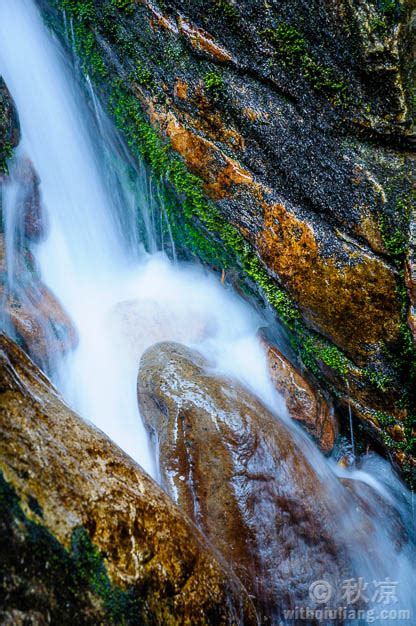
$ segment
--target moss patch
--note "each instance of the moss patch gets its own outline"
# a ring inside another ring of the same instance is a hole
[[[336,103],[346,102],[347,98],[348,83],[344,80],[339,78],[332,68],[325,66],[320,63],[309,49],[307,42],[302,33],[294,27],[281,21],[275,28],[269,28],[264,30],[262,34],[269,42],[273,47],[275,55],[275,59],[281,62],[288,67],[296,71],[300,71],[303,76],[311,85],[315,90],[320,91],[333,98]]]
[[[133,592],[121,590],[112,584],[106,571],[102,556],[91,542],[85,530],[79,527],[73,534],[69,552],[64,548],[47,528],[29,519],[23,511],[15,491],[5,480],[0,471],[0,573],[0,587],[3,599],[2,606],[3,616],[17,610],[28,614],[33,613],[49,616],[49,622],[72,625],[76,623],[91,624],[145,624],[144,613],[139,600]]]

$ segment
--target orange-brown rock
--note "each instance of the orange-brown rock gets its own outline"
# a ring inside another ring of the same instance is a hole
[[[350,496],[325,467],[324,462],[305,437],[291,430],[290,426],[269,412],[261,402],[238,383],[216,374],[200,354],[174,343],[160,343],[148,349],[141,359],[138,380],[138,398],[142,416],[157,448],[162,482],[165,488],[234,567],[237,574],[254,596],[264,620],[277,618],[282,608],[293,606],[310,606],[308,588],[312,581],[323,577],[337,585],[337,580],[349,570],[349,557],[345,550],[352,527],[346,529],[343,524],[344,516],[352,507]],[[348,512],[348,523],[354,527],[354,541],[361,539],[365,544],[367,534],[371,534],[371,520],[352,521]]]
[[[196,26],[184,17],[180,16],[178,18],[178,26],[180,31],[187,39],[195,50],[202,52],[220,62],[228,62],[232,60],[231,54],[208,33],[202,29]]]
[[[67,615],[72,615],[75,623],[103,625],[113,623],[176,625],[182,624],[213,625],[257,624],[257,619],[247,593],[232,573],[217,559],[208,543],[190,521],[146,473],[103,434],[71,411],[45,377],[17,346],[2,335],[0,341],[0,470],[6,482],[1,495],[9,498],[12,505],[7,514],[11,519],[9,526],[10,558],[17,552],[18,569],[6,578],[7,593],[2,594],[1,615],[4,620],[41,613],[38,623],[57,623]],[[55,570],[60,589],[47,573],[51,570]],[[69,604],[59,604],[66,594],[71,594]],[[80,604],[80,612],[74,615],[74,604]],[[80,587],[66,589],[77,580]],[[123,617],[114,618],[113,611],[121,612]]]
[[[206,184],[206,191],[211,196],[218,199],[230,194],[234,185],[249,184],[253,181],[251,174],[242,168],[235,160],[231,159],[219,150],[212,142],[182,125],[173,114],[168,114],[165,131],[172,143],[173,148],[183,157],[191,171],[201,177]]]
[[[305,429],[318,443],[323,452],[329,453],[333,448],[338,430],[333,405],[321,392],[315,390],[307,380],[282,353],[277,347],[263,341],[266,352],[270,374],[274,387],[284,398],[290,417],[300,423]]]
[[[34,277],[33,284],[24,286],[7,295],[4,311],[8,317],[18,337],[23,343],[35,361],[48,369],[53,361],[76,347],[78,340],[77,332],[70,318],[59,301],[49,289]]]
[[[342,245],[344,260],[335,260],[324,253],[313,226],[299,219],[283,205],[264,205],[264,223],[262,231],[256,236],[256,246],[263,261],[279,278],[302,308],[306,317],[314,327],[343,349],[360,364],[375,350],[379,349],[381,337],[387,344],[398,340],[400,332],[400,315],[397,292],[397,278],[389,265],[383,260],[365,251],[351,242],[344,241]],[[363,311],[367,311],[365,324],[360,321]]]
[[[180,79],[178,79],[175,84],[174,92],[176,97],[182,100],[186,100],[188,95],[188,84],[184,81]]]
[[[207,139],[195,130],[182,124],[173,112],[166,114],[156,113],[154,118],[163,128],[173,147],[182,157],[191,171],[203,179],[207,195],[216,200],[227,198],[237,201],[249,194],[263,215],[258,231],[249,230],[248,235],[265,265],[287,290],[298,304],[309,324],[336,344],[361,366],[370,356],[381,351],[381,341],[391,345],[400,338],[400,309],[397,291],[398,277],[390,265],[382,258],[367,250],[339,231],[335,234],[330,226],[321,223],[317,230],[313,221],[304,221],[292,206],[267,201],[271,190],[256,179],[250,170],[242,166],[238,160],[231,158],[212,141]],[[331,251],[331,242],[336,235],[341,241],[334,257]],[[240,231],[247,237],[247,228],[239,221]],[[367,311],[366,324],[360,323],[363,310]]]
[[[77,346],[78,339],[77,332],[69,316],[57,298],[42,282],[39,277],[33,256],[27,249],[17,250],[14,260],[16,277],[11,290],[7,285],[6,273],[7,273],[4,236],[0,234],[0,297],[3,303],[3,311],[7,321],[11,324],[18,339],[23,344],[34,360],[48,371],[53,361]]]

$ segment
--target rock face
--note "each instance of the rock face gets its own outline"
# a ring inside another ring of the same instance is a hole
[[[15,344],[1,335],[0,344],[0,408],[1,534],[1,621],[5,624],[31,623],[140,624],[257,624],[257,619],[247,593],[237,580],[217,559],[203,537],[145,472],[100,432],[84,422],[66,406],[45,377]]]
[[[141,360],[138,381],[138,398],[142,416],[158,451],[162,483],[174,499],[205,533],[230,563],[255,599],[264,623],[277,623],[282,609],[312,605],[307,590],[313,581],[326,578],[336,590],[340,576],[346,577],[350,566],[349,557],[343,547],[348,531],[343,527],[342,518],[352,505],[343,487],[326,476],[326,471],[316,458],[306,440],[300,441],[287,425],[270,413],[258,399],[238,384],[215,374],[201,355],[177,343],[159,343],[146,351]],[[354,542],[364,540],[365,534],[371,532],[371,523],[360,531],[354,530]]]
[[[76,331],[68,315],[56,297],[41,281],[35,260],[30,250],[30,244],[41,240],[47,232],[47,219],[41,203],[39,178],[30,160],[25,157],[13,164],[11,176],[3,176],[2,184],[5,199],[8,189],[13,187],[14,206],[10,207],[13,223],[13,234],[10,238],[9,245],[11,249],[7,256],[4,233],[0,233],[0,295],[3,305],[3,322],[36,361],[44,370],[49,371],[57,359],[75,347],[78,339]]]
[[[0,75],[0,180],[2,174],[7,172],[6,160],[11,156],[12,150],[19,143],[20,137],[20,129],[18,117],[15,105],[4,81]]]
[[[216,267],[238,266],[287,324],[303,362],[327,381],[327,386],[343,403],[350,402],[358,418],[402,467],[411,468],[411,423],[415,405],[414,346],[407,321],[410,303],[402,274],[409,240],[408,219],[412,202],[410,157],[414,139],[412,124],[411,1],[335,0],[328,2],[289,0],[261,3],[256,0],[174,0],[137,2],[37,0],[51,25],[62,33],[62,5],[74,20],[77,50],[135,154],[143,155],[158,176],[169,183],[166,191],[173,232],[177,240]],[[386,431],[385,423],[402,428],[405,436],[400,444]],[[172,201],[172,187],[181,202]]]

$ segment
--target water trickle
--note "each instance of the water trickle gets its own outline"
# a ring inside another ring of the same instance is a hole
[[[351,444],[352,458],[353,464],[355,464],[356,456],[355,446],[355,442],[353,426],[353,419],[351,405],[348,397],[348,410],[349,418],[350,438]],[[350,388],[348,380],[347,383],[348,394],[350,394]]]
[[[47,215],[49,233],[44,239],[29,243],[43,282],[55,294],[71,317],[79,337],[78,348],[48,363],[48,369],[69,404],[103,430],[155,477],[157,472],[137,406],[136,381],[139,359],[145,348],[160,340],[176,340],[202,351],[218,369],[239,379],[279,414],[279,419],[287,419],[283,403],[273,390],[268,374],[265,355],[255,333],[263,320],[216,277],[196,265],[172,262],[176,252],[158,189],[144,166],[133,162],[114,127],[103,112],[88,79],[83,89],[74,75],[74,69],[58,42],[46,31],[32,0],[0,0],[0,70],[17,104],[22,128],[22,139],[12,165],[10,181],[3,189],[10,288],[18,288],[23,298],[26,287],[16,283],[15,263],[19,241],[18,216],[18,171],[25,159],[30,158],[40,179],[41,203]],[[374,525],[368,539],[369,551],[354,546],[354,538],[362,528],[362,517],[356,510],[356,501],[339,480],[347,478],[359,489],[363,483],[390,499],[407,524],[409,534],[413,533],[407,492],[384,462],[371,456],[361,468],[350,471],[338,468],[319,453],[315,445],[295,426],[291,427],[327,496],[340,503],[339,529],[345,537],[345,548],[358,574],[370,581],[388,576],[399,581],[400,606],[412,608],[412,545],[397,550],[382,512],[372,511]],[[67,22],[67,34],[71,37],[72,24]],[[363,493],[362,500],[374,501]]]

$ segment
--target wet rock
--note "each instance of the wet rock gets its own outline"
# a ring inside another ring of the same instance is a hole
[[[5,311],[18,337],[36,362],[49,368],[50,363],[74,349],[78,342],[78,335],[70,318],[59,301],[49,289],[40,282],[31,284],[22,291],[16,291],[7,297]]]
[[[26,157],[21,160],[16,167],[16,182],[19,186],[19,193],[20,197],[19,202],[22,214],[23,232],[27,241],[40,241],[47,233],[47,218],[46,213],[41,201],[40,186],[40,179],[30,159]]]
[[[344,488],[326,475],[326,471],[306,439],[300,440],[288,425],[270,413],[261,402],[238,383],[215,374],[206,360],[198,353],[178,344],[161,342],[147,350],[141,360],[138,379],[138,397],[141,414],[157,448],[163,486],[204,532],[234,568],[237,574],[256,599],[257,606],[264,620],[277,619],[282,609],[297,606],[310,606],[308,588],[312,581],[324,578],[333,582],[335,589],[340,576],[348,571],[349,560],[340,537],[344,540],[351,531],[343,528],[343,516],[351,505],[346,499]],[[363,526],[367,533],[371,523]]]
[[[0,75],[0,181],[2,174],[7,173],[7,169],[6,160],[11,157],[12,149],[18,145],[20,138],[20,126],[16,107],[9,91],[2,77]]]
[[[416,346],[416,210],[414,206],[410,218],[410,224],[409,229],[410,233],[409,244],[409,248],[406,261],[406,272],[405,274],[410,303],[408,314],[408,323],[412,333],[414,343]]]
[[[328,453],[332,451],[338,430],[337,424],[332,403],[324,397],[320,391],[315,390],[307,380],[282,353],[278,348],[263,341],[266,351],[271,378],[275,388],[284,398],[290,416],[302,425],[309,434],[316,440],[323,452]]]
[[[27,246],[34,242],[39,242],[47,235],[48,227],[48,221],[46,212],[42,202],[40,188],[40,179],[30,158],[26,156],[19,156],[14,162],[10,171],[10,176],[3,179],[3,183],[5,191],[11,190],[11,193],[14,195],[13,206],[11,210],[11,217],[16,234],[21,240],[21,245]]]
[[[356,504],[368,515],[374,519],[379,519],[381,524],[388,520],[387,526],[389,537],[396,546],[398,550],[408,541],[408,533],[404,522],[400,514],[390,501],[388,492],[382,493],[378,492],[374,487],[359,479],[355,480],[345,477],[341,479],[342,484],[353,494]]]
[[[20,619],[39,620],[32,623],[138,624],[257,624],[254,610],[245,590],[230,571],[215,557],[210,546],[189,520],[143,470],[99,431],[83,421],[67,407],[47,379],[15,344],[2,335],[0,341],[0,470],[4,478],[1,483],[1,551],[2,619],[4,623],[19,623]]]
[[[65,354],[76,347],[78,340],[78,336],[72,321],[60,302],[55,296],[41,281],[33,257],[26,247],[18,251],[13,261],[15,277],[11,289],[8,285],[4,236],[0,233],[0,295],[3,305],[3,314],[14,332],[16,337],[38,364],[48,371],[53,363]]]

